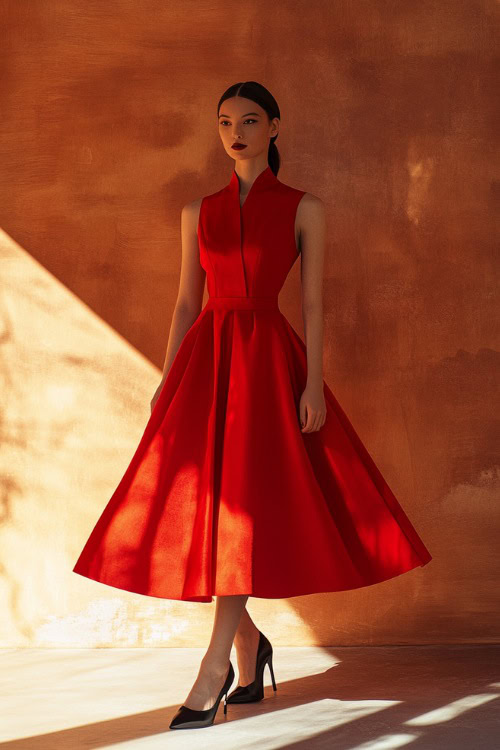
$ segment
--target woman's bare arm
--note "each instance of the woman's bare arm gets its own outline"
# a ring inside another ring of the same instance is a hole
[[[322,299],[326,229],[325,208],[321,199],[307,192],[298,206],[297,218],[300,234],[302,297],[302,312],[304,324],[305,341],[307,348],[307,383],[300,404],[300,416],[303,432],[311,432],[319,429],[324,423],[326,416],[326,407],[323,390],[323,303]]]
[[[206,273],[200,262],[197,231],[200,208],[202,199],[198,199],[185,205],[181,212],[181,243],[182,247],[179,289],[172,317],[164,365],[162,378],[152,402],[152,409],[167,376],[168,372],[186,333],[201,312]]]

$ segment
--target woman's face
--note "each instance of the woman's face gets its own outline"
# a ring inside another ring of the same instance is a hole
[[[270,121],[265,110],[253,101],[242,97],[232,97],[223,102],[219,111],[219,133],[226,152],[235,160],[243,160],[252,158],[268,150],[270,138],[279,132],[279,117]],[[234,143],[241,143],[246,147],[237,150],[232,148]]]

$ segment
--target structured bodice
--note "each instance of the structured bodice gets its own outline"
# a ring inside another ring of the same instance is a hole
[[[292,266],[299,254],[295,240],[295,218],[298,205],[305,192],[281,183],[268,166],[254,181],[242,206],[240,206],[239,179],[234,169],[229,183],[223,189],[202,198],[198,228],[198,236],[201,266],[206,270],[209,297],[255,297],[276,299]]]

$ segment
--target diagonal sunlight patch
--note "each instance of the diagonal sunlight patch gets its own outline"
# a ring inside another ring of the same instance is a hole
[[[0,421],[0,488],[2,492],[2,523],[0,527],[0,606],[2,613],[0,632],[1,644],[13,647],[36,646],[133,646],[158,645],[158,627],[163,629],[162,645],[171,644],[171,624],[186,625],[193,613],[185,604],[148,600],[80,577],[70,571],[87,537],[130,460],[150,414],[150,400],[162,377],[158,369],[4,232],[0,232],[0,264],[2,283],[0,301],[1,384]],[[206,609],[207,621],[212,613]]]
[[[474,709],[500,697],[496,694],[479,694],[464,697],[453,702],[447,705],[433,710],[407,721],[403,723],[411,726],[426,726],[445,722],[453,719],[469,710]]]
[[[349,750],[392,750],[406,746],[417,739],[419,736],[407,734],[392,734],[390,735],[385,735],[355,746],[350,747]]]

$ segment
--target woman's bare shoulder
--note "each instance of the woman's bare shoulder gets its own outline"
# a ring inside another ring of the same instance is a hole
[[[315,195],[309,192],[305,192],[300,201],[300,206],[307,211],[310,210],[320,210],[324,205],[322,199]]]
[[[187,216],[191,215],[195,215],[199,213],[200,208],[203,197],[201,197],[196,199],[185,204],[182,209],[182,213],[186,214]]]
[[[185,204],[182,209],[181,214],[181,220],[186,223],[186,225],[196,230],[198,225],[199,218],[201,205],[203,197],[201,197]]]
[[[325,206],[323,200],[317,196],[306,191],[300,200],[297,211],[297,218],[299,222],[315,221],[324,216],[325,212]]]

